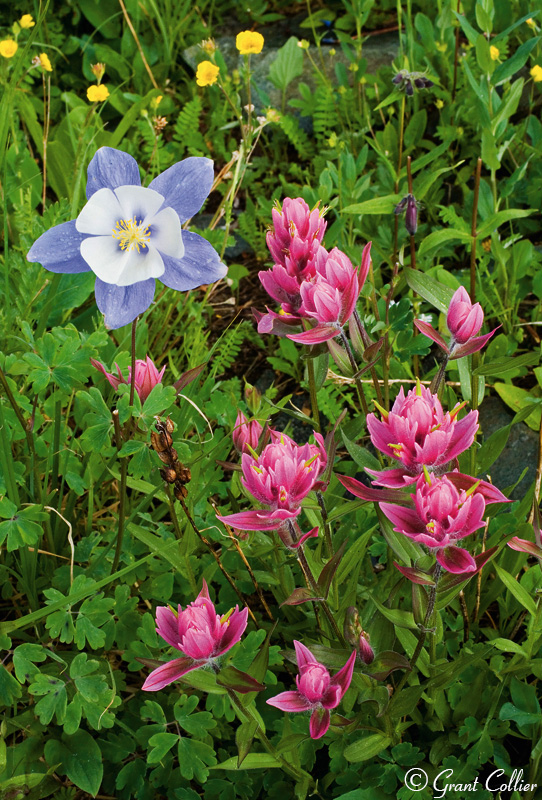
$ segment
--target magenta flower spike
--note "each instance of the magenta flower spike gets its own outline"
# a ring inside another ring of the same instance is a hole
[[[309,729],[311,738],[318,739],[325,735],[330,725],[330,709],[337,707],[350,685],[352,678],[356,655],[355,650],[351,655],[343,668],[332,677],[324,665],[320,663],[307,647],[298,641],[294,641],[299,673],[296,679],[297,690],[287,691],[265,701],[270,705],[288,712],[310,711],[311,715]]]
[[[160,666],[148,676],[141,688],[146,691],[157,691],[191,671],[206,666],[216,668],[218,658],[224,654],[239,641],[246,628],[248,619],[248,608],[239,611],[238,606],[222,616],[217,614],[214,605],[210,599],[206,582],[203,579],[203,587],[197,598],[183,610],[179,604],[177,613],[171,607],[158,607],[156,611],[157,631],[164,641],[185,655],[181,658],[175,659]]]
[[[297,445],[290,437],[275,431],[270,431],[272,442],[266,445],[258,457],[251,453],[243,453],[242,458],[242,485],[256,500],[268,508],[236,513],[216,518],[237,530],[281,530],[288,520],[292,520],[300,514],[302,501],[311,490],[325,488],[319,477],[327,466],[327,456],[322,435],[314,433],[317,444]],[[297,547],[309,536],[316,536],[314,528],[298,542],[290,543],[288,537],[282,540],[289,546]]]
[[[279,264],[286,268],[291,275],[300,274],[305,268],[308,262],[313,258],[321,243],[327,224],[323,218],[323,212],[316,208],[311,211],[305,201],[301,198],[286,198],[281,206],[272,209],[273,229],[268,231],[266,239],[268,247],[275,264]]]
[[[320,258],[316,266],[316,274],[313,280],[303,282],[300,289],[302,304],[299,313],[316,321],[316,327],[299,334],[289,334],[288,339],[307,344],[315,344],[325,342],[340,334],[344,325],[353,314],[359,294],[367,276],[370,265],[370,243],[364,248],[361,267],[358,271],[353,267],[349,258],[336,247],[324,259]]]
[[[414,502],[414,509],[382,502],[380,508],[393,525],[396,531],[402,533],[435,553],[437,561],[446,571],[456,574],[473,572],[477,569],[475,560],[466,550],[455,545],[456,541],[469,535],[484,525],[483,518],[486,503],[481,493],[458,490],[447,476],[428,476],[420,476],[417,482],[415,495],[411,495]]]
[[[448,344],[439,333],[429,324],[420,320],[415,320],[415,324],[419,331],[437,343],[447,354],[450,360],[454,360],[481,350],[498,328],[481,336],[477,336],[484,321],[484,313],[479,303],[472,304],[469,295],[464,287],[460,286],[454,294],[451,300],[447,315],[447,325],[452,338]]]
[[[147,355],[145,360],[137,359],[135,365],[135,378],[134,380],[135,390],[143,404],[154,387],[161,382],[165,371],[165,366],[159,371]],[[94,367],[104,374],[111,386],[116,390],[120,384],[125,384],[130,385],[131,381],[131,367],[128,367],[128,379],[124,378],[120,369],[116,363],[117,376],[108,372],[103,364],[92,358],[91,362]]]
[[[249,421],[242,411],[238,411],[234,429],[232,433],[233,444],[238,453],[249,452],[249,447],[253,450],[257,449],[260,437],[263,431],[261,424],[255,419]]]
[[[450,470],[449,463],[472,445],[478,426],[478,411],[469,411],[463,419],[458,420],[457,416],[464,404],[457,405],[451,412],[444,413],[437,395],[433,395],[430,390],[419,384],[412,390],[405,396],[402,386],[390,413],[383,413],[383,419],[379,420],[373,412],[367,416],[367,426],[373,444],[386,455],[399,461],[401,467],[380,471],[366,470],[376,478],[375,484],[391,488],[398,488],[413,483],[422,472],[424,466],[429,470],[441,475]]]

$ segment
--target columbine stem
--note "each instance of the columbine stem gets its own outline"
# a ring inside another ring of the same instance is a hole
[[[430,390],[432,394],[437,394],[441,383],[444,378],[447,365],[449,360],[449,356],[445,355],[444,359],[441,364],[438,372],[435,376],[430,386]]]
[[[117,571],[121,553],[124,533],[126,492],[127,470],[127,457],[120,459],[120,476],[119,493],[118,522],[117,537],[115,551],[112,565],[111,574],[113,574]],[[118,454],[122,446],[122,436],[118,416],[118,410],[115,409],[112,413],[115,433],[115,442]]]
[[[343,330],[341,328],[340,337],[344,346],[354,373],[354,378],[356,385],[359,400],[366,417],[369,412],[362,384],[359,379],[358,372],[358,367],[347,337]]]
[[[402,164],[404,129],[406,102],[406,94],[403,92],[400,115],[399,147],[395,187],[395,193],[398,194],[399,188],[400,175]],[[398,235],[398,226],[399,220],[398,215],[395,215],[394,226],[394,239],[392,264],[395,264],[397,257]]]
[[[405,684],[411,671],[414,669],[424,644],[429,625],[433,626],[438,583],[440,579],[442,568],[437,562],[433,578],[434,582],[433,586],[431,587],[427,609],[416,648],[410,662],[410,670],[406,671],[396,689],[395,694],[401,690]],[[435,633],[431,631],[431,636],[434,637]]]
[[[136,333],[137,317],[132,321],[131,334],[131,367],[130,390],[129,405],[133,406],[135,391],[135,380],[136,348]]]

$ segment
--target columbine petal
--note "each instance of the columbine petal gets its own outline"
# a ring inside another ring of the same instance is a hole
[[[83,208],[75,222],[77,231],[88,234],[108,236],[118,247],[118,241],[112,238],[112,233],[118,221],[125,218],[130,218],[125,215],[119,199],[113,191],[107,188],[103,188],[96,191]],[[141,187],[124,187],[130,189],[138,188],[141,192]]]
[[[185,251],[180,220],[176,212],[171,208],[167,207],[157,213],[147,224],[150,225],[151,243],[163,254],[178,259],[183,257]]]
[[[95,287],[96,301],[98,307],[105,317],[105,323],[108,328],[115,329],[131,323],[138,315],[143,313],[151,304],[154,296],[155,282],[153,278],[128,286],[117,286],[106,283],[97,278]]]
[[[172,646],[179,650],[179,638],[178,616],[168,607],[157,607],[156,612],[156,630],[159,636]]]
[[[121,218],[126,220],[135,218],[138,224],[150,225],[161,207],[164,205],[164,198],[162,194],[150,188],[135,186],[121,186],[116,189],[114,193],[118,199],[122,210]]]
[[[306,698],[297,690],[289,690],[267,700],[266,703],[287,712],[299,712],[306,711],[310,706]]]
[[[147,678],[142,686],[142,690],[147,691],[157,691],[181,677],[190,671],[195,669],[199,666],[190,658],[179,658],[164,664],[153,671]]]
[[[321,700],[322,706],[327,709],[336,708],[339,704],[342,697],[342,691],[339,685],[331,683]]]
[[[28,261],[41,263],[43,267],[54,273],[65,273],[72,274],[86,272],[90,269],[88,265],[81,255],[80,246],[85,236],[76,230],[76,221],[72,220],[56,226],[42,234],[32,246],[27,256]]]
[[[177,213],[182,223],[198,212],[211,190],[214,178],[213,161],[202,157],[191,157],[175,164],[155,178],[148,187],[160,193],[164,198],[165,204],[173,208]]]
[[[81,254],[96,275],[101,281],[121,287],[130,286],[149,279],[161,277],[164,271],[163,259],[157,249],[151,245],[142,248],[139,253],[135,250],[121,250],[118,241],[111,236],[90,236],[81,243]]]
[[[184,254],[182,258],[175,259],[164,255],[163,259],[165,268],[161,281],[170,288],[180,291],[186,291],[206,284],[216,282],[227,274],[227,267],[221,262],[218,254],[207,241],[197,234],[187,231],[182,231],[182,238],[184,245]]]
[[[450,573],[459,574],[476,571],[476,563],[474,559],[465,549],[453,546],[449,546],[436,552],[436,558],[439,564]]]
[[[325,735],[330,725],[330,712],[326,709],[321,708],[315,710],[311,715],[309,728],[310,730],[310,735],[312,739],[318,739]]]
[[[88,167],[86,193],[88,199],[96,192],[102,188],[114,189],[120,186],[132,184],[133,185],[140,186],[140,177],[137,162],[128,153],[108,147],[101,147],[93,157]]]

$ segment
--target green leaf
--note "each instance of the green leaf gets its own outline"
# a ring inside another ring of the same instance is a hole
[[[253,739],[258,729],[258,724],[256,720],[247,720],[238,726],[235,734],[236,744],[238,751],[237,767],[239,768],[249,753],[252,746]]]
[[[22,683],[24,683],[32,678],[39,670],[35,663],[45,661],[47,657],[47,653],[44,647],[38,644],[26,643],[16,647],[13,653],[13,661],[16,677]]]
[[[540,429],[542,414],[542,406],[535,401],[532,393],[522,388],[509,384],[499,383],[495,383],[494,387],[501,398],[514,412],[519,412],[523,409],[531,408],[532,412],[525,419],[527,425],[534,430],[538,432]]]
[[[540,355],[538,352],[530,352],[520,356],[503,358],[489,363],[485,363],[472,372],[476,375],[499,375],[528,366],[532,366],[539,363]]]
[[[526,63],[532,50],[536,47],[542,37],[538,36],[532,38],[520,45],[511,58],[508,59],[497,67],[492,77],[492,84],[496,87],[511,77],[523,67]]]
[[[259,769],[280,768],[283,764],[272,756],[266,753],[249,753],[244,759],[240,769]],[[221,769],[235,772],[238,768],[238,757],[234,757],[212,767],[212,769]]]
[[[465,16],[459,14],[453,10],[453,12],[470,44],[475,46],[479,34],[470,24],[467,20]]]
[[[180,771],[184,778],[191,781],[194,777],[201,783],[205,783],[209,772],[208,767],[214,767],[217,762],[214,750],[211,746],[202,742],[184,737],[180,737],[178,744],[178,755]],[[237,763],[237,758],[232,759]]]
[[[54,739],[49,739],[45,745],[45,758],[50,765],[55,765],[56,769],[61,774],[66,775],[73,784],[83,791],[95,796],[99,791],[103,777],[103,768],[101,751],[97,743],[91,735],[84,730],[80,730],[70,736],[64,734],[61,741]]]
[[[502,103],[497,112],[491,121],[492,132],[496,132],[501,122],[507,121],[512,116],[516,113],[522,93],[524,84],[523,78],[520,78],[511,85],[509,92],[504,95]]]
[[[491,640],[491,644],[496,647],[500,650],[504,652],[512,652],[526,657],[526,651],[517,643],[511,640],[500,637]]]
[[[500,579],[522,607],[535,617],[536,614],[536,606],[534,600],[524,587],[511,575],[495,563],[493,565]]]
[[[363,738],[361,738],[349,745],[344,750],[343,755],[347,760],[353,763],[357,763],[373,759],[390,745],[392,740],[383,733],[375,733]]]
[[[534,213],[536,209],[507,209],[493,214],[483,222],[477,231],[477,235],[482,238],[486,237],[495,231],[500,225],[513,219],[524,218]]]
[[[298,45],[298,39],[293,35],[278,51],[275,59],[271,64],[269,68],[269,78],[274,85],[280,90],[285,91],[288,86],[293,80],[301,75],[303,71],[303,52]]]
[[[451,241],[459,241],[467,244],[471,242],[471,235],[469,232],[455,228],[447,228],[435,231],[424,238],[419,249],[419,256],[421,257],[434,249],[439,247],[444,244]],[[429,277],[421,273],[422,281]]]
[[[161,732],[149,737],[148,744],[153,748],[148,752],[147,761],[150,764],[160,763],[165,755],[178,743],[180,736],[176,734],[165,732]]]
[[[406,267],[405,272],[406,280],[411,289],[421,296],[443,313],[447,314],[451,299],[454,293],[452,289],[439,282],[430,276],[419,271]]]
[[[405,686],[398,694],[393,696],[388,708],[389,714],[393,717],[401,717],[410,715],[416,707],[425,689],[425,686]]]
[[[496,170],[500,169],[500,160],[498,150],[496,144],[495,136],[488,127],[484,127],[482,131],[481,144],[481,156],[484,164],[491,169]]]
[[[422,200],[428,191],[433,187],[440,176],[450,171],[456,170],[464,161],[462,160],[451,166],[429,171],[420,179],[416,180],[415,191],[415,196],[417,200]]]
[[[5,668],[3,664],[0,664],[0,705],[10,707],[22,694],[22,689],[20,684],[12,674]]]
[[[380,603],[373,595],[369,594],[372,601],[383,615],[396,626],[403,628],[418,630],[412,612],[410,611],[400,609],[388,608]]]
[[[342,209],[342,213],[356,214],[361,216],[366,215],[370,215],[391,214],[397,204],[401,199],[400,195],[393,194],[379,197],[373,199],[350,205]]]

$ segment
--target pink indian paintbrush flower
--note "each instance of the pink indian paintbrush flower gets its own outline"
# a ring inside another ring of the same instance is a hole
[[[158,607],[156,611],[157,631],[164,641],[185,655],[181,658],[175,659],[160,666],[148,676],[141,688],[146,691],[157,691],[191,671],[203,667],[216,668],[218,658],[224,654],[239,641],[247,626],[248,608],[239,611],[238,606],[221,616],[216,613],[214,605],[210,599],[206,582],[203,579],[203,587],[197,598],[183,610],[179,604],[177,613],[171,607]]]
[[[285,198],[281,208],[279,204],[272,210],[273,228],[267,232],[266,242],[274,262],[285,267],[290,275],[296,275],[302,273],[315,254],[321,243],[327,224],[323,218],[325,211],[315,208],[311,211],[305,201],[301,198]]]
[[[381,409],[383,418],[379,420],[373,412],[367,416],[367,425],[372,442],[382,452],[400,462],[401,467],[380,471],[366,470],[376,478],[375,484],[391,488],[398,488],[413,483],[422,472],[424,466],[438,474],[449,471],[449,463],[472,445],[478,426],[478,411],[469,411],[463,419],[458,420],[457,416],[464,404],[457,405],[451,412],[444,413],[437,395],[418,383],[417,387],[409,391],[406,397],[402,386],[390,412]]]
[[[330,725],[330,709],[337,707],[350,685],[352,678],[356,655],[355,650],[351,655],[343,668],[332,677],[325,666],[319,662],[309,649],[298,641],[294,641],[299,673],[296,679],[297,690],[286,691],[267,700],[268,704],[288,712],[296,712],[309,711],[311,715],[309,728],[311,738],[318,739],[325,735]]]
[[[325,488],[324,483],[318,479],[327,466],[327,456],[322,435],[313,433],[317,444],[297,445],[288,435],[270,430],[271,443],[266,445],[258,457],[249,452],[242,455],[242,485],[256,500],[268,508],[236,513],[216,518],[237,530],[279,530],[287,526],[287,522],[297,517],[301,511],[301,502],[311,490]],[[299,546],[307,537],[317,535],[316,528],[291,545],[288,537],[282,540],[290,546]]]
[[[419,331],[437,343],[441,347],[451,361],[481,350],[497,329],[481,336],[477,336],[484,321],[484,312],[479,303],[473,304],[465,288],[461,285],[454,294],[451,300],[447,315],[447,326],[451,336],[449,343],[428,323],[421,320],[414,320]]]
[[[535,541],[526,540],[516,536],[512,537],[508,542],[508,546],[517,551],[524,552],[537,558],[542,569],[542,542],[541,519],[540,511],[538,506],[535,502],[534,508],[533,525]]]
[[[298,313],[315,321],[316,327],[299,334],[289,334],[288,339],[307,344],[315,344],[330,340],[341,333],[344,325],[353,314],[358,297],[366,279],[371,263],[370,253],[371,242],[364,247],[361,266],[358,270],[353,267],[349,258],[336,247],[324,257],[320,255],[316,260],[316,273],[313,279],[304,281],[301,285],[300,291],[302,303]]]
[[[161,383],[165,370],[165,365],[159,372],[151,359],[147,356],[145,360],[137,359],[135,363],[135,390],[143,404],[153,388],[159,383]],[[115,362],[117,376],[108,372],[103,364],[92,358],[91,362],[94,367],[104,374],[111,386],[116,390],[120,384],[125,384],[130,385],[131,381],[131,367],[128,367],[128,378],[124,377],[119,367]]]
[[[255,418],[249,421],[242,411],[238,411],[234,429],[232,435],[233,443],[235,448],[239,453],[250,452],[249,448],[255,450],[258,448],[259,440],[263,432],[263,427]],[[267,431],[266,440],[269,434]]]
[[[476,483],[469,491],[458,490],[447,476],[437,477],[428,473],[419,477],[416,484],[416,493],[410,496],[414,502],[414,507],[410,508],[383,502],[380,507],[385,515],[392,523],[396,531],[404,534],[418,543],[424,545],[436,554],[437,562],[448,572],[459,574],[476,571],[475,559],[464,549],[456,546],[456,541],[469,535],[484,525],[483,518],[486,504],[482,494],[475,492]]]

